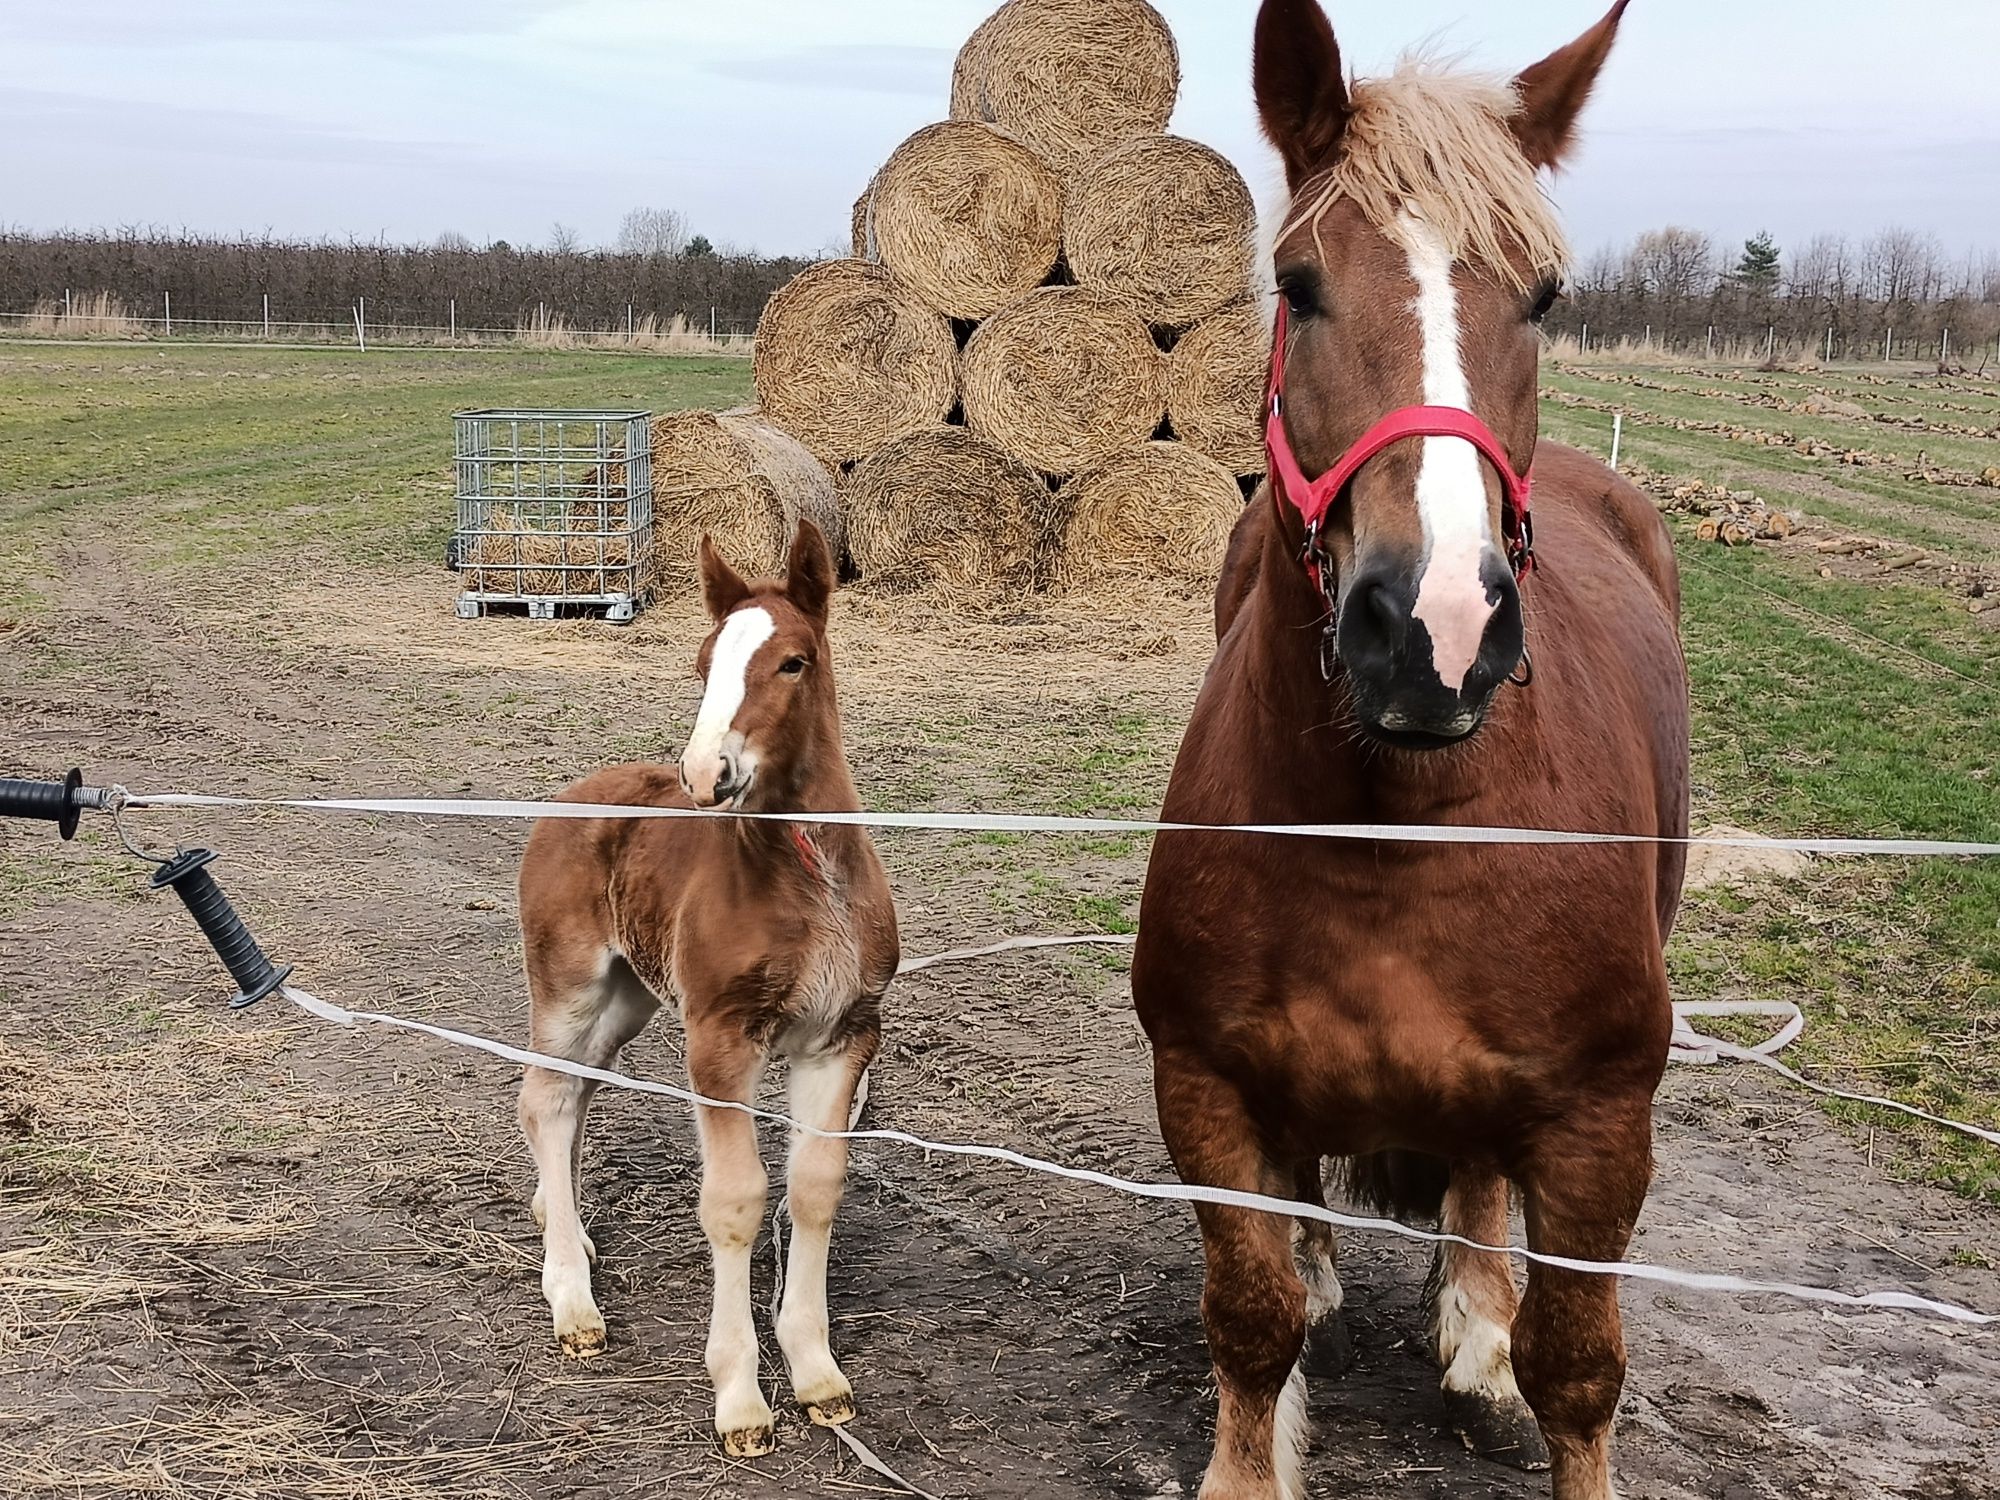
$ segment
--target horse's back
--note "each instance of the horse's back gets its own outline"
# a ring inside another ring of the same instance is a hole
[[[1552,522],[1564,542],[1570,542],[1570,523],[1576,523],[1578,544],[1561,548],[1565,560],[1587,568],[1615,558],[1627,560],[1647,578],[1671,623],[1678,625],[1680,600],[1678,570],[1669,533],[1657,509],[1642,491],[1597,459],[1568,445],[1542,440],[1534,460],[1537,536],[1546,539]]]

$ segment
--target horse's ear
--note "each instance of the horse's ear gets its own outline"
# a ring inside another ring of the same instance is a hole
[[[1556,167],[1573,144],[1576,123],[1607,58],[1629,0],[1618,0],[1598,23],[1573,42],[1523,71],[1514,82],[1521,106],[1511,122],[1517,139],[1528,160],[1537,168]]]
[[[718,622],[725,618],[752,593],[751,586],[718,552],[709,536],[704,533],[699,545],[699,565],[704,602],[710,616]]]
[[[1317,0],[1264,0],[1255,25],[1253,63],[1254,92],[1264,133],[1282,158],[1289,187],[1295,192],[1305,180],[1332,163],[1352,114],[1335,33]]]
[[[827,615],[829,602],[836,585],[836,571],[829,545],[819,527],[811,519],[801,519],[788,558],[786,586],[787,595],[801,612],[815,620],[824,621]]]

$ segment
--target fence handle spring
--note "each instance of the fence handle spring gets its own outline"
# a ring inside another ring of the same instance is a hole
[[[229,1002],[232,1009],[243,1009],[280,987],[291,973],[291,966],[276,967],[261,949],[230,901],[205,868],[216,856],[205,847],[183,850],[160,866],[149,881],[153,889],[171,888],[184,904],[239,987],[239,994]]]

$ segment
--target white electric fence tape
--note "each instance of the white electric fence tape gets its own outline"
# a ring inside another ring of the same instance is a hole
[[[1142,1198],[1210,1204],[1315,1220],[1351,1230],[1389,1234],[1430,1244],[1449,1243],[1577,1272],[1618,1276],[1705,1291],[1779,1295],[1799,1300],[1860,1309],[1891,1309],[1927,1313],[1961,1323],[1984,1325],[2000,1322],[2000,1316],[1898,1291],[1855,1293],[1720,1273],[1694,1272],[1633,1261],[1610,1263],[1549,1254],[1521,1247],[1489,1245],[1450,1233],[1422,1230],[1389,1219],[1354,1215],[1258,1193],[1197,1185],[1138,1181],[1041,1159],[1000,1146],[930,1140],[893,1129],[880,1128],[827,1131],[749,1103],[711,1098],[686,1088],[598,1068],[429,1023],[385,1013],[346,1010],[287,984],[282,992],[310,1015],[342,1025],[368,1023],[425,1035],[522,1065],[540,1067],[600,1083],[710,1108],[732,1110],[809,1135],[855,1141],[896,1143],[939,1154],[1000,1162],[1062,1179],[1086,1183]]]
[[[259,798],[185,793],[127,794],[123,805],[132,808],[252,808],[500,819],[716,818],[893,829],[970,832],[1157,834],[1164,832],[1235,833],[1393,842],[1493,844],[1661,844],[1767,849],[1826,855],[2000,857],[2000,843],[1882,838],[1768,838],[1749,836],[1672,836],[1484,826],[1356,823],[1198,824],[1152,820],[1047,815],[861,812],[769,812],[528,800],[424,798]]]
[[[1223,832],[1401,842],[1499,844],[1679,844],[1774,849],[1821,855],[2000,856],[2000,843],[1876,838],[1789,839],[1733,836],[1678,837],[1481,826],[1381,824],[1192,824],[1152,820],[1037,815],[855,812],[779,813],[500,799],[398,798],[256,798],[185,793],[124,794],[130,808],[269,808],[301,811],[508,819],[718,818],[915,830],[1074,833]],[[895,1143],[941,1154],[994,1161],[1143,1198],[1196,1202],[1317,1220],[1338,1227],[1509,1255],[1551,1267],[1717,1292],[1768,1294],[1843,1307],[1921,1312],[1976,1326],[2000,1322],[1998,1316],[1901,1291],[1860,1293],[1630,1262],[1609,1263],[1542,1253],[1524,1247],[1486,1245],[1455,1234],[1422,1230],[1389,1219],[1354,1215],[1261,1194],[1198,1185],[1144,1182],[1061,1164],[993,1145],[933,1141],[891,1129],[825,1131],[751,1104],[708,1098],[688,1089],[593,1067],[444,1027],[386,1013],[345,1010],[287,984],[281,992],[311,1015],[345,1026],[363,1022],[421,1034],[508,1060],[697,1106],[734,1110],[814,1136]],[[1797,1008],[1779,1003],[1717,1002],[1678,1006],[1670,1056],[1689,1063],[1712,1063],[1723,1057],[1762,1064],[1814,1092],[1900,1111],[2000,1145],[2000,1135],[1882,1097],[1849,1093],[1810,1082],[1769,1055],[1796,1037],[1805,1023]],[[1785,1029],[1756,1048],[1744,1048],[1693,1031],[1685,1017],[1695,1015],[1758,1014],[1787,1016]],[[1130,935],[1080,938],[1025,937],[908,961],[899,972],[1012,950],[1091,942],[1130,945]]]

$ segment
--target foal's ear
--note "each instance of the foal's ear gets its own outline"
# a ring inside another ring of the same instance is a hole
[[[830,599],[836,585],[836,571],[829,545],[819,527],[811,519],[801,519],[788,559],[786,586],[787,595],[798,609],[810,618],[823,622],[827,616]]]
[[[1352,114],[1335,33],[1317,0],[1263,0],[1255,26],[1253,64],[1254,91],[1264,133],[1282,158],[1289,188],[1296,191],[1305,180],[1331,164]]]
[[[1554,168],[1573,145],[1576,123],[1607,58],[1629,0],[1618,0],[1597,24],[1573,42],[1523,71],[1513,84],[1522,104],[1511,125],[1527,159],[1537,168]]]
[[[699,545],[699,564],[704,602],[710,616],[718,622],[726,617],[752,593],[751,586],[718,552],[708,535],[704,534]]]

